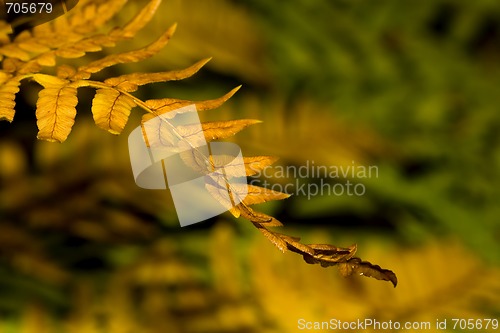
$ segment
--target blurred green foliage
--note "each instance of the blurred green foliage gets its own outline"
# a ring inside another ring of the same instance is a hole
[[[500,97],[500,4],[495,1],[404,1],[390,0],[373,2],[359,1],[317,1],[296,0],[283,3],[262,0],[238,1],[250,8],[261,29],[260,33],[269,49],[267,63],[273,74],[274,89],[294,101],[306,96],[320,101],[338,117],[346,119],[353,125],[366,124],[388,141],[394,153],[373,162],[380,165],[380,178],[370,180],[368,193],[378,208],[383,207],[385,216],[409,238],[414,238],[414,227],[419,226],[432,234],[445,231],[457,234],[484,257],[499,264],[500,259],[500,116],[498,109]],[[307,215],[315,214],[313,201],[301,203],[307,207]],[[318,199],[328,205],[329,198]]]

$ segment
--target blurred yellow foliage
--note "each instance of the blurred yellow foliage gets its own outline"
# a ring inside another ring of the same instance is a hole
[[[219,223],[198,247],[207,249],[199,260],[209,265],[210,278],[208,283],[198,265],[181,259],[180,246],[173,238],[166,238],[151,245],[136,262],[119,270],[102,286],[94,286],[81,279],[73,296],[73,307],[63,324],[36,303],[26,307],[20,321],[23,332],[55,332],[62,324],[65,332],[157,332],[162,331],[175,332],[293,332],[298,330],[298,323],[301,319],[310,322],[322,322],[334,319],[346,322],[369,319],[380,321],[431,323],[434,333],[436,320],[455,318],[488,319],[498,311],[500,282],[500,270],[487,267],[455,241],[447,240],[407,249],[392,244],[392,253],[387,256],[387,247],[370,240],[363,246],[371,259],[396,268],[402,282],[398,289],[363,278],[343,278],[333,271],[310,265],[297,265],[295,256],[281,255],[261,237],[254,237],[250,242],[246,242],[244,251],[236,251],[241,245],[229,223]],[[378,331],[368,327],[365,332]]]

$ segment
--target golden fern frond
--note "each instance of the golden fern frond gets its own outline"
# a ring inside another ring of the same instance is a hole
[[[286,199],[290,195],[256,186],[248,185],[243,187],[230,184],[229,179],[236,176],[230,169],[225,175],[222,181],[217,178],[208,178],[206,187],[208,191],[227,209],[236,217],[242,216],[252,222],[264,236],[283,252],[288,250],[302,255],[305,262],[312,264],[319,264],[323,267],[338,266],[340,273],[345,276],[356,274],[392,282],[395,287],[397,283],[396,275],[391,271],[372,264],[354,256],[357,249],[356,244],[346,248],[342,248],[326,244],[307,244],[299,243],[300,239],[269,230],[268,227],[282,226],[282,223],[273,217],[256,211],[248,206],[269,201]],[[176,140],[184,140],[192,149],[186,152],[181,153],[182,158],[187,166],[196,171],[205,172],[207,165],[211,165],[213,170],[228,163],[217,164],[219,159],[224,161],[224,157],[210,155],[210,160],[197,150],[197,145],[187,138],[192,135],[192,131],[183,130],[182,126],[176,127],[178,137],[174,138],[169,129],[173,127],[168,121],[168,111],[184,106],[193,104],[193,102],[180,102],[176,108],[172,106],[178,104],[163,100],[155,100],[149,104],[153,115],[164,115],[163,120],[155,123],[146,130],[144,126],[151,126],[145,122],[152,119],[152,115],[144,115],[143,120],[143,133],[158,133],[152,136],[148,136],[148,143],[149,147],[160,146],[173,146]],[[218,122],[217,134],[221,137],[227,137],[232,135],[234,121]],[[257,157],[255,159],[270,163],[269,157]],[[232,198],[226,196],[227,191],[231,192]],[[250,174],[254,174],[255,170],[250,170]],[[245,127],[251,124],[245,122]],[[234,202],[240,202],[235,207]]]
[[[115,28],[107,34],[100,34],[88,35],[105,23],[120,9],[126,1],[121,0],[107,1],[96,1],[88,0],[82,2],[67,15],[62,16],[54,21],[35,27],[32,32],[25,31],[16,36],[12,41],[1,46],[0,53],[3,57],[3,68],[0,75],[2,106],[0,110],[0,119],[12,121],[15,113],[15,95],[19,90],[20,81],[30,78],[41,84],[45,89],[40,92],[41,102],[37,104],[44,108],[37,108],[37,118],[39,122],[39,138],[51,141],[64,141],[69,133],[74,120],[73,109],[76,96],[76,88],[84,86],[93,86],[98,89],[103,88],[102,83],[98,82],[85,81],[90,75],[114,64],[136,61],[152,56],[164,46],[176,27],[171,28],[157,41],[147,47],[137,51],[132,55],[127,53],[106,57],[102,59],[81,67],[77,70],[67,65],[62,65],[57,68],[57,77],[46,74],[38,75],[44,66],[56,66],[56,57],[71,58],[80,57],[89,52],[101,51],[104,46],[114,46],[116,42],[132,37],[150,20],[161,0],[152,0],[127,24],[122,28]],[[60,110],[57,106],[61,98],[53,93],[64,92],[65,96],[62,101],[72,100],[71,105],[61,104],[65,107]],[[58,82],[59,87],[51,87],[47,91],[43,83],[48,83],[49,77],[54,77],[53,81]],[[54,110],[47,104],[52,95],[57,100]],[[113,132],[118,132],[120,125],[116,127],[105,128]],[[58,119],[62,117],[62,123],[57,125]],[[55,129],[65,127],[64,132]],[[63,84],[58,78],[66,80]],[[67,95],[73,93],[74,99]],[[99,122],[102,116],[98,115]],[[126,116],[126,111],[121,113]]]
[[[132,108],[136,106],[136,104],[132,98],[117,91],[116,90],[103,88],[104,89],[98,89],[92,103],[92,112],[94,120],[97,126],[114,134],[119,134],[125,126],[130,114]]]
[[[133,92],[137,90],[139,86],[151,83],[172,81],[185,79],[190,77],[199,71],[205,64],[211,60],[211,58],[207,58],[202,60],[187,68],[182,70],[154,73],[140,73],[128,74],[117,77],[109,78],[104,81],[107,84],[118,88],[127,92]]]
[[[226,121],[214,122],[206,122],[202,123],[202,129],[205,137],[207,141],[217,140],[220,139],[224,139],[232,136],[239,132],[245,128],[254,124],[257,124],[261,122],[260,120],[246,119],[241,119],[239,120]]]
[[[203,101],[193,101],[169,98],[148,100],[144,103],[153,115],[147,115],[146,113],[144,120],[154,118],[155,115],[162,114],[166,112],[184,107],[190,105],[194,105],[198,111],[202,111],[214,109],[219,107],[230,98],[239,90],[241,86],[238,86],[230,91],[224,95],[216,99]]]
[[[26,30],[20,33],[7,47],[18,52],[18,58],[22,60],[32,59],[38,62],[40,54],[47,57],[47,53],[64,58],[81,58],[85,53],[100,51],[104,47],[114,46],[120,40],[132,38],[151,18],[160,1],[151,1],[138,15],[122,28],[115,28],[107,34],[91,34],[107,22],[122,8],[127,0],[101,1],[81,1],[77,7],[58,19],[36,27],[31,31]],[[4,54],[5,50],[1,48],[0,53]]]
[[[56,32],[60,33],[60,36],[81,35],[91,33],[99,29],[120,11],[128,0],[114,0],[110,1],[100,0],[79,0],[78,5],[55,20],[46,23],[42,25],[35,26],[33,29],[33,35],[40,37],[48,36],[48,40],[53,40],[52,33]],[[26,30],[22,33],[28,33]]]
[[[10,122],[13,120],[15,112],[14,110],[15,104],[15,94],[19,91],[20,79],[11,79],[10,75],[4,72],[0,72],[0,99],[2,102],[0,105],[0,120],[4,119]]]
[[[198,124],[182,125],[176,126],[176,131],[184,140],[188,140],[193,143],[195,142],[203,146],[207,142],[230,137],[247,127],[261,122],[258,120],[242,119],[237,120],[218,122],[205,122],[201,123],[201,128]],[[155,128],[158,135],[148,137],[148,143],[150,147],[168,146],[173,148],[177,139],[173,138],[167,127],[164,123],[159,122],[160,126]],[[212,156],[214,165],[218,167],[225,167],[229,160],[220,156]],[[237,175],[237,168],[241,165],[235,165],[233,162],[226,170],[226,174],[231,177]],[[204,135],[204,140],[200,137],[200,133]],[[143,125],[146,126],[151,130],[151,126]],[[149,119],[149,117],[143,119]]]
[[[249,206],[252,205],[266,202],[276,200],[280,200],[288,198],[290,195],[280,192],[258,186],[248,185],[248,191],[243,201],[244,204]]]
[[[154,42],[143,48],[137,50],[116,54],[109,55],[101,59],[91,62],[90,64],[79,67],[76,76],[78,78],[88,78],[92,74],[96,73],[106,68],[119,64],[138,62],[149,58],[159,52],[168,42],[174,33],[176,28],[176,24],[174,24]]]
[[[142,85],[186,78],[197,72],[208,60],[203,60],[181,71],[165,72],[149,74],[142,73],[130,74],[99,81],[91,80],[91,76],[111,66],[136,62],[150,58],[164,48],[176,30],[175,23],[156,40],[147,46],[131,51],[109,55],[76,68],[66,65],[56,67],[56,75],[40,73],[44,66],[56,66],[58,57],[69,58],[80,57],[89,52],[99,51],[105,46],[114,46],[117,41],[133,37],[151,18],[161,0],[153,0],[123,28],[115,28],[107,34],[93,34],[95,30],[113,15],[107,14],[95,21],[91,27],[84,27],[91,17],[98,15],[106,8],[112,13],[118,11],[124,0],[116,0],[105,2],[98,0],[87,0],[75,8],[70,17],[62,16],[53,22],[37,27],[33,31],[19,34],[13,41],[0,47],[3,68],[0,72],[2,107],[0,111],[0,119],[13,120],[15,112],[15,95],[22,80],[31,79],[42,86],[37,103],[36,114],[39,139],[62,142],[66,140],[72,128],[76,114],[77,88],[88,87],[98,90],[92,102],[92,113],[97,126],[114,134],[120,134],[127,122],[132,108],[138,106],[150,114],[143,117],[143,122],[172,110],[194,104],[199,111],[217,108],[230,98],[240,87],[235,88],[220,98],[197,102],[168,98],[143,101],[130,94]],[[212,179],[207,188],[235,217],[242,216],[251,221],[256,228],[282,251],[288,250],[301,254],[307,263],[319,263],[323,267],[338,265],[344,275],[358,274],[390,281],[396,286],[397,280],[394,273],[354,257],[356,246],[341,248],[332,245],[312,244],[308,245],[300,243],[298,239],[269,230],[268,227],[281,226],[281,222],[270,216],[253,210],[248,206],[259,203],[287,198],[287,194],[252,186],[246,186],[247,198],[241,199],[243,190],[230,184],[231,174],[226,174],[223,179]],[[252,120],[207,123],[203,125],[209,140],[229,137],[246,127],[259,122]],[[185,140],[193,150],[180,155],[189,167],[204,170],[208,164],[214,168],[215,157],[207,158],[198,154],[196,146],[180,133],[176,132],[177,139]],[[250,175],[273,160],[263,156],[244,160],[246,170],[250,169]],[[172,128],[166,115],[156,129],[159,139],[164,141],[165,126]],[[224,199],[222,191],[229,191],[235,197],[240,197],[239,204],[234,206],[235,201]],[[191,133],[186,127],[184,135]]]
[[[51,140],[64,141],[69,134],[72,128],[76,114],[76,107],[78,100],[76,96],[77,92],[75,83],[49,75],[43,74],[36,74],[31,78],[44,87],[39,94],[36,112],[37,124],[39,131],[38,138],[46,138]]]

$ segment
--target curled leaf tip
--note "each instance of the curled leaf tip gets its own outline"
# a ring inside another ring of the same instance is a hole
[[[219,99],[223,100],[221,101],[226,101],[234,95],[242,86],[243,85],[239,85],[231,90]]]
[[[168,34],[173,35],[175,32],[177,28],[177,22],[176,22],[170,26],[167,31],[168,31]]]

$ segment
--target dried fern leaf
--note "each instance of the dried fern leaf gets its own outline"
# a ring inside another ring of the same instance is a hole
[[[246,187],[246,184],[235,184],[229,185],[226,180],[222,173],[214,172],[215,173],[208,174],[205,178],[205,186],[208,191],[226,210],[230,210],[234,209],[235,204],[234,197],[236,197],[243,192]]]
[[[12,123],[15,113],[15,96],[18,91],[19,93],[20,77],[11,77],[13,76],[4,72],[0,72],[0,102],[1,100],[0,109],[0,120],[6,120]]]
[[[168,112],[185,106],[194,105],[201,106],[204,110],[216,108],[221,105],[235,93],[239,87],[238,87],[221,97],[213,100],[204,101],[200,102],[184,101],[173,99],[149,100],[143,104],[152,112],[143,115],[141,123],[143,133],[148,139],[148,147],[173,147],[175,142],[182,139],[192,147],[197,147],[204,144],[204,142],[192,142],[192,140],[200,140],[199,135],[199,127],[187,125],[183,126],[177,126],[176,131],[180,137],[176,138],[172,137],[172,126],[167,120],[169,116]],[[252,120],[244,120],[240,122],[238,120],[234,123],[228,122],[226,135],[222,129],[218,130],[214,129],[211,133],[215,136],[219,135],[227,137],[227,133],[234,131],[234,126],[243,128],[257,122]],[[213,126],[206,124],[207,128]],[[152,136],[151,133],[157,134]]]
[[[168,121],[168,115],[163,110],[161,118],[156,116],[161,112],[156,112],[153,114],[144,114],[141,125],[143,132],[148,139],[148,147],[166,147],[175,148],[175,143],[182,139],[192,147],[197,147],[205,145],[207,141],[211,141],[229,137],[249,126],[261,122],[257,120],[250,120],[246,119],[220,122],[210,122],[202,123],[201,127],[197,125],[180,125],[175,127],[175,131],[180,137],[173,137],[173,127]],[[226,164],[226,160],[221,155],[218,159],[223,162],[217,162],[217,156],[214,164],[221,167]],[[227,170],[235,170],[236,165],[232,164]],[[232,172],[228,171],[228,176],[233,176]],[[202,131],[204,136],[199,136]]]
[[[210,164],[210,162],[205,154],[203,150],[194,149],[190,149],[191,141],[189,144],[181,143],[180,145],[176,144],[174,147],[180,146],[180,157],[187,167],[199,174],[214,178],[212,181],[212,186],[218,186],[217,191],[225,191],[226,194],[229,187],[226,177],[222,178],[219,176],[220,172],[215,175],[206,175],[210,172],[214,171]],[[233,205],[224,203],[223,204],[226,209],[233,207]],[[170,147],[168,151],[172,151]],[[217,198],[221,195],[216,195]],[[210,181],[209,178],[205,180]],[[202,141],[201,144],[205,144]],[[209,157],[211,160],[212,156]],[[214,194],[216,191],[213,190]]]
[[[246,172],[247,176],[250,176],[255,175],[266,168],[274,163],[278,160],[278,158],[273,156],[257,156],[255,157],[243,157]]]
[[[112,41],[117,41],[119,36],[95,35],[87,38],[87,35],[106,23],[115,13],[119,11],[126,2],[126,0],[114,0],[97,4],[91,1],[82,1],[72,10],[66,14],[44,24],[34,27],[32,32],[26,30],[19,34],[10,45],[17,49],[28,51],[34,55],[21,60],[27,61],[37,55],[47,52],[52,49],[56,49],[51,53],[57,53],[58,56],[69,58],[74,58],[82,56],[87,52],[93,52],[101,50],[103,46],[113,46]]]
[[[115,30],[114,32],[110,34],[112,37],[116,37],[117,35],[121,37],[130,38],[134,37],[138,31],[142,29],[153,17],[161,2],[161,0],[152,0],[128,23],[126,24],[124,28]]]
[[[314,250],[311,247],[304,244],[300,243],[300,238],[296,237],[293,237],[281,234],[280,236],[283,240],[287,242],[288,249],[289,249],[294,252],[305,255],[314,256],[315,254]]]
[[[83,39],[78,39],[72,42],[57,48],[54,52],[56,56],[64,58],[78,58],[83,57],[86,53],[91,52],[97,52],[102,50],[103,46],[110,47],[115,45],[114,41],[108,36],[104,35],[96,35],[89,38]]]
[[[78,68],[78,72],[89,73],[95,73],[100,71],[105,68],[118,64],[138,62],[149,58],[159,52],[168,42],[174,33],[176,28],[176,24],[174,24],[163,34],[155,41],[144,48],[136,50],[107,56],[102,59],[94,61],[87,65],[82,66]]]
[[[57,141],[61,142],[65,141],[72,128],[76,114],[76,106],[78,102],[77,95],[77,88],[67,80],[63,80],[53,76],[42,74],[34,74],[33,79],[44,87],[39,94],[36,113],[37,121],[37,125],[39,130],[37,138],[52,141]]]
[[[360,275],[375,278],[379,280],[384,280],[392,282],[395,287],[397,284],[397,278],[395,274],[391,271],[386,269],[382,269],[380,266],[371,264],[371,263],[363,261],[358,258],[352,258],[347,261],[339,264],[338,265],[339,271],[343,276]]]
[[[283,243],[286,243],[286,248],[294,252],[302,255],[305,262],[311,264],[319,264],[323,267],[337,266],[342,270],[341,274],[348,274],[357,273],[369,277],[392,282],[395,288],[397,284],[396,276],[391,270],[384,269],[377,265],[362,261],[358,258],[354,258],[357,248],[355,244],[347,248],[342,248],[327,244],[303,244],[299,242],[299,239],[268,230],[267,227],[272,226],[267,223],[273,224],[273,218],[264,214],[254,211],[243,202],[237,206],[242,216],[248,219],[276,246],[283,252]],[[346,270],[351,268],[351,271]],[[348,264],[349,266],[343,265]],[[342,266],[337,265],[342,264]]]
[[[257,226],[258,230],[281,251],[283,252],[283,253],[287,251],[288,247],[286,241],[285,241],[274,233],[270,231],[263,227]]]
[[[241,203],[235,207],[240,213],[241,216],[251,221],[257,228],[279,227],[284,225],[279,221],[273,217],[263,213],[254,210],[248,206],[243,203]]]
[[[207,184],[207,188],[216,198],[224,197],[221,202],[226,209],[233,209],[238,210],[243,205],[247,206],[274,200],[280,200],[288,198],[289,194],[279,192],[264,188],[245,184],[233,184],[229,185],[226,174],[216,172],[212,174],[208,175]],[[260,218],[266,227],[273,226],[281,226],[281,223],[277,223],[277,220],[272,217],[262,213],[260,213]],[[235,207],[235,201],[233,198],[243,199],[242,204]],[[229,199],[228,197],[228,193],[230,193]]]
[[[132,98],[113,89],[98,89],[92,103],[92,112],[94,120],[97,126],[113,134],[120,134],[124,128],[128,120],[132,108],[136,106],[136,104]]]
[[[139,85],[140,86],[151,83],[163,82],[186,79],[190,77],[199,71],[205,64],[211,60],[211,58],[207,58],[202,60],[187,68],[182,70],[171,71],[155,73],[134,73],[106,79],[104,83],[117,88],[123,91],[132,92],[137,90]]]
[[[77,6],[65,14],[52,21],[33,27],[33,35],[36,37],[45,37],[59,33],[59,35],[66,35],[75,33],[81,35],[89,34],[95,31],[101,27],[120,11],[127,0],[112,0],[106,1],[80,0]]]
[[[254,124],[261,123],[258,120],[242,119],[238,120],[215,122],[207,122],[201,123],[201,128],[198,124],[190,125],[181,125],[176,127],[176,131],[185,139],[191,141],[193,138],[198,140],[195,146],[203,145],[207,142],[230,137],[247,127]],[[222,158],[220,163],[216,163],[216,165],[221,167],[229,162]]]
[[[215,156],[212,155],[213,161],[214,166],[219,167],[224,167],[225,173],[228,178],[237,177],[241,177],[240,171],[242,166],[245,168],[245,172],[247,176],[255,174],[259,169],[271,164],[278,159],[277,158],[268,156],[247,157],[243,157],[243,162],[242,164],[234,162],[234,157],[232,156],[219,155]]]
[[[304,261],[310,264],[319,264],[323,267],[326,267],[336,265],[345,262],[353,257],[357,249],[356,245],[353,245],[347,248],[337,247],[333,245],[325,244],[301,244],[298,239],[294,239],[284,235],[279,236],[286,240],[291,251],[302,254]]]
[[[58,48],[55,55],[65,58],[77,58],[82,56],[89,52],[94,52],[101,51],[103,47],[110,47],[115,46],[118,41],[131,38],[150,21],[161,0],[152,0],[123,28],[115,28],[107,34],[94,35],[83,39],[77,39]],[[122,4],[116,4],[114,7],[119,9],[124,5]],[[104,24],[109,18],[107,18],[100,24]],[[73,21],[71,25],[76,24]]]
[[[208,122],[202,123],[202,127],[205,137],[209,141],[223,139],[233,136],[245,128],[252,125],[257,124],[262,122],[258,120],[248,119],[241,119],[239,120],[226,121],[218,122]]]
[[[280,192],[265,188],[251,185],[248,185],[247,194],[243,201],[244,204],[248,205],[252,205],[266,202],[276,200],[282,200],[291,196],[285,193]]]
[[[219,98],[211,100],[203,101],[194,101],[175,99],[168,98],[162,99],[147,100],[145,103],[148,108],[155,112],[155,114],[162,114],[166,112],[194,104],[198,111],[202,111],[214,109],[222,105],[226,101],[230,98],[239,90],[241,86],[238,86],[223,96]]]
[[[357,250],[357,246],[354,244],[347,248],[338,247],[333,245],[327,244],[308,244],[313,249],[315,254],[313,259],[317,259],[322,266],[326,267],[333,263],[334,264],[348,260],[353,257]]]
[[[119,12],[127,2],[127,0],[113,0],[109,1],[97,1],[97,5],[95,1],[87,1],[88,5],[84,3],[81,10],[78,12],[73,9],[65,15],[67,17],[71,27],[78,32],[87,34],[94,31],[105,24]],[[150,21],[145,21],[146,23]]]
[[[32,73],[41,70],[35,64],[42,66],[56,66],[55,57],[76,58],[83,56],[88,52],[100,51],[104,47],[114,46],[117,41],[132,37],[135,33],[149,21],[152,15],[151,11],[157,8],[159,1],[153,0],[123,29],[115,29],[107,35],[100,34],[87,37],[86,35],[107,21],[121,8],[126,1],[122,0],[116,0],[96,5],[92,1],[82,4],[71,11],[72,15],[64,15],[54,21],[35,27],[33,33],[25,31],[18,35],[13,42],[0,47],[0,55],[21,60],[27,62],[18,73]],[[87,78],[90,76],[82,74],[77,78]],[[149,47],[154,48],[154,44]]]
[[[156,117],[151,117],[151,114],[144,114],[141,124],[142,134],[147,142],[147,146],[154,148],[167,147],[172,149],[176,149],[175,145],[178,140],[173,134],[171,130],[167,123]]]
[[[254,223],[253,221],[254,226],[259,227],[266,227],[264,228],[273,227],[282,227],[284,226],[280,221],[273,217],[269,216],[270,218],[270,219],[264,222]],[[241,211],[239,211],[240,216],[241,215]]]

